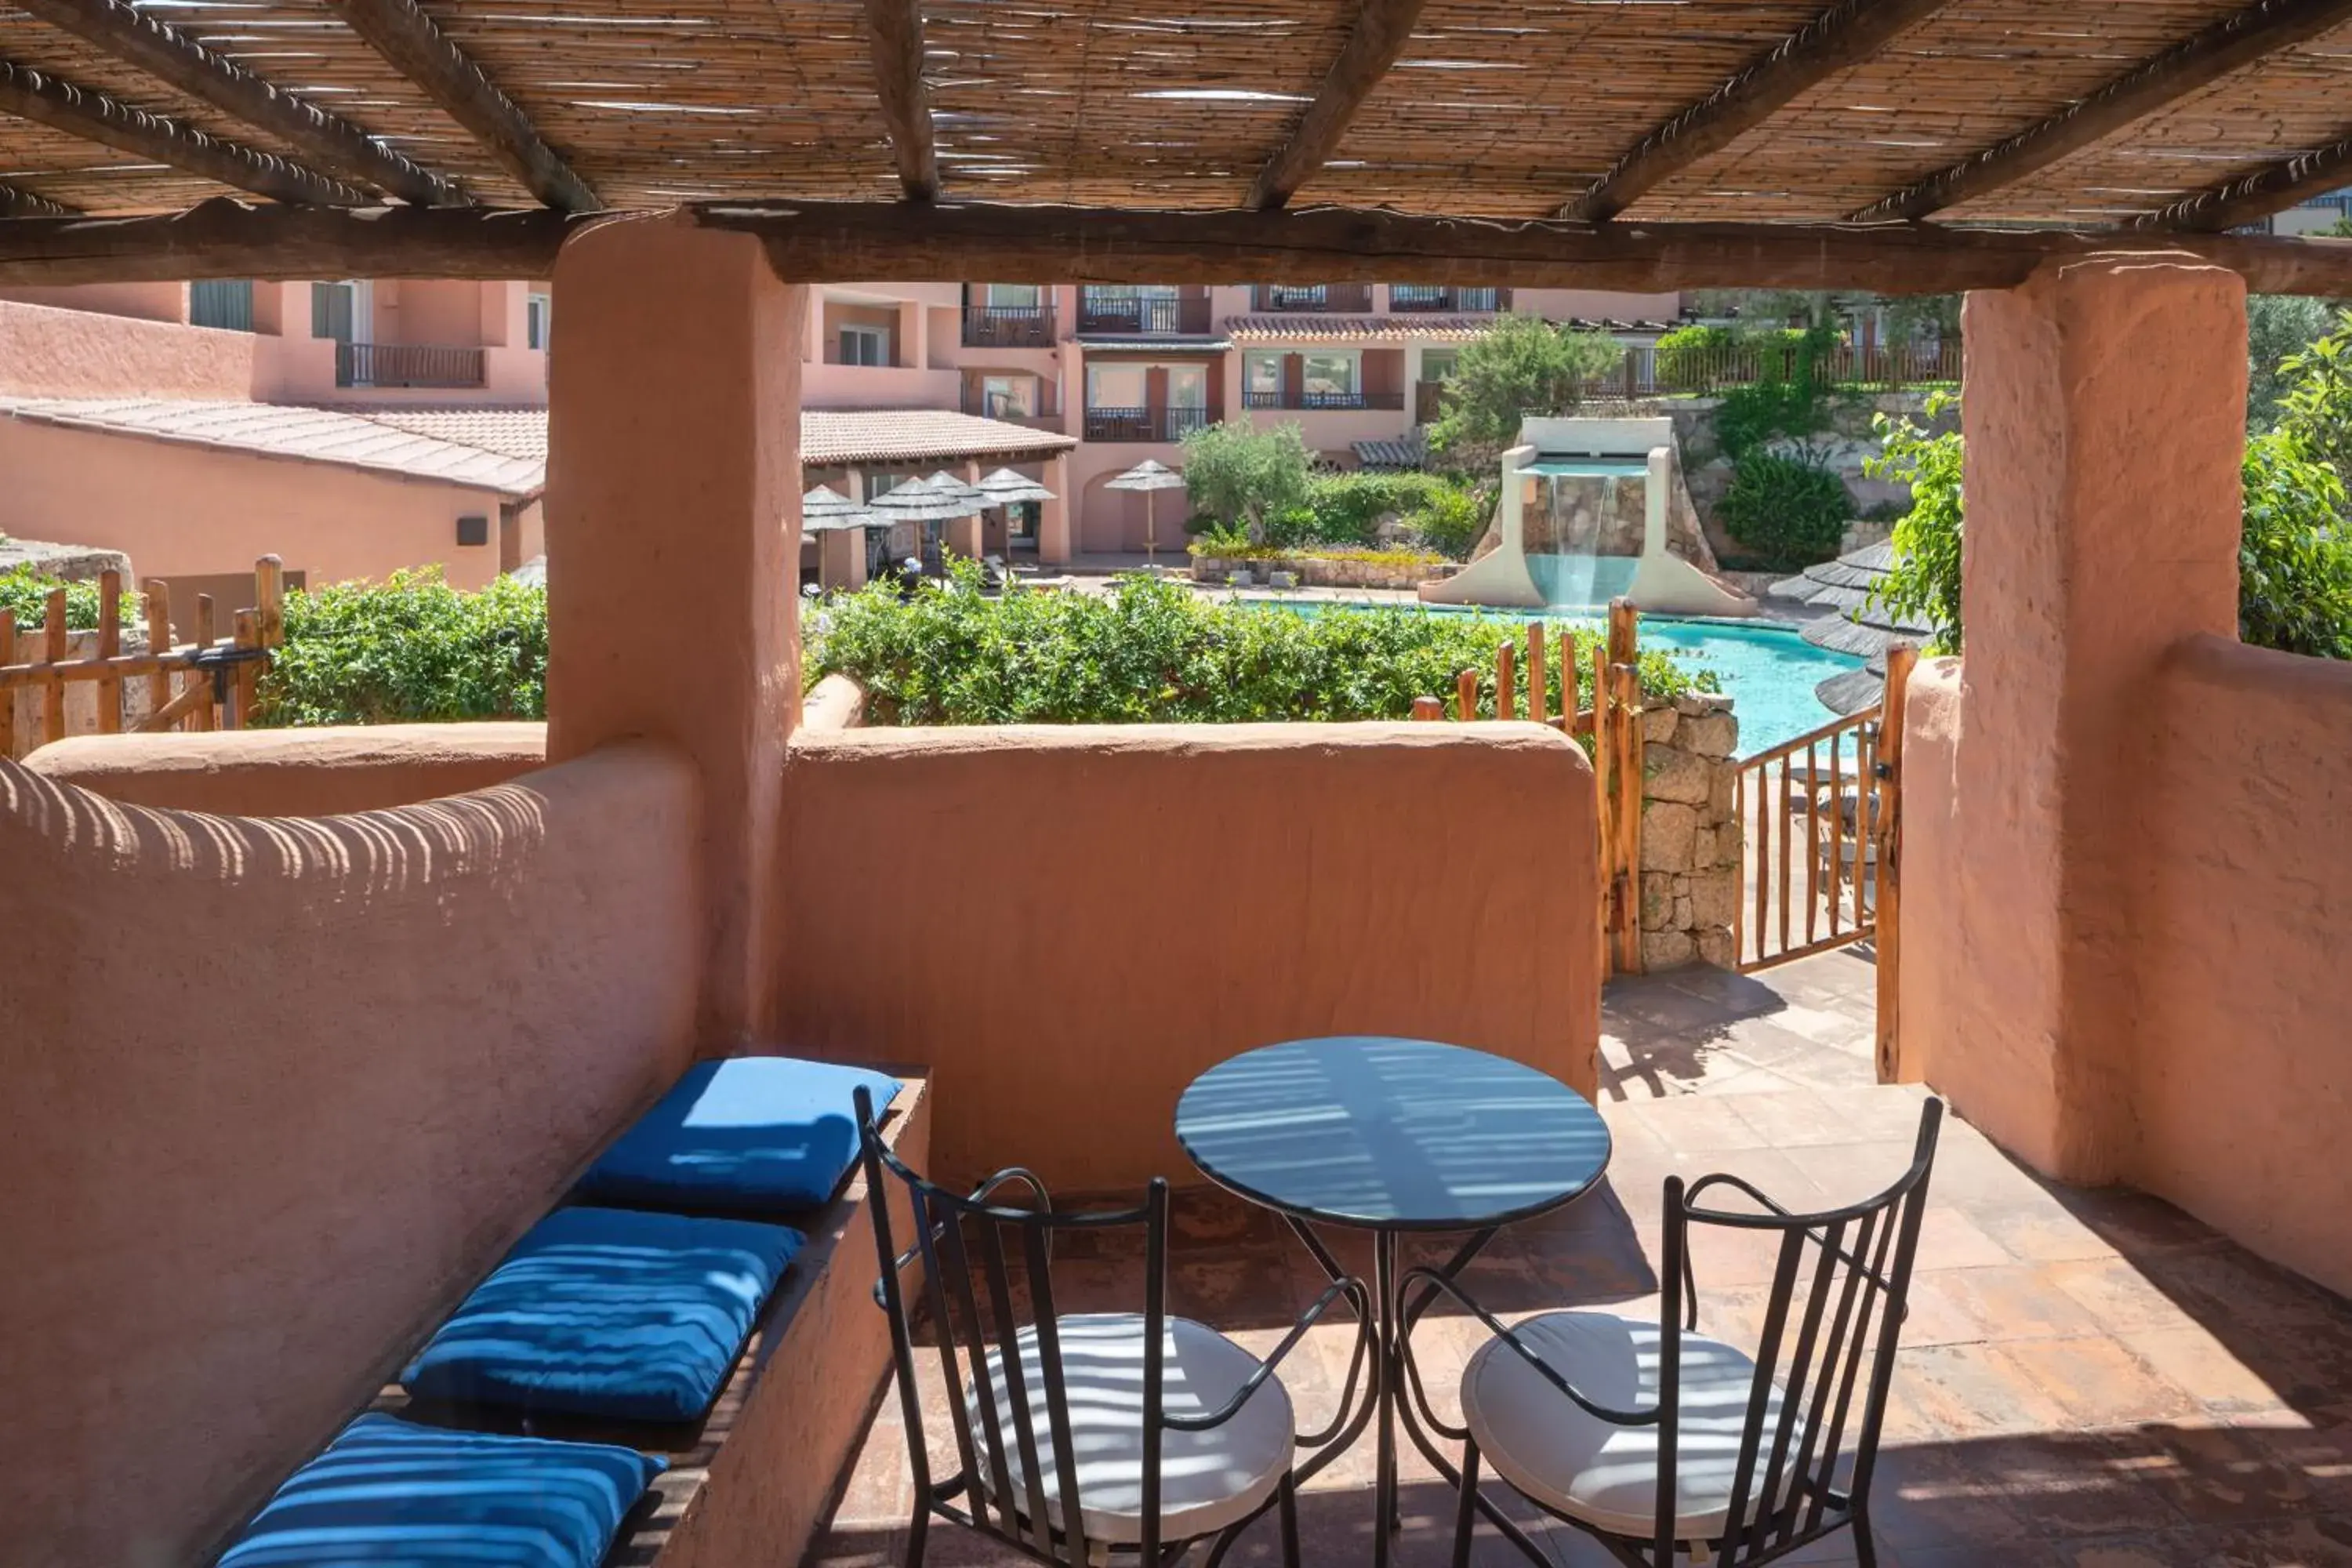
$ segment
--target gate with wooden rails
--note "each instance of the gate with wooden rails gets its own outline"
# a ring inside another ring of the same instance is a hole
[[[79,683],[93,684],[95,733],[239,728],[250,721],[271,651],[282,642],[282,563],[269,554],[254,565],[254,605],[233,611],[228,637],[219,637],[212,597],[196,595],[187,642],[173,642],[169,589],[158,579],[144,584],[145,652],[123,653],[121,574],[110,570],[100,574],[99,623],[90,653],[73,658],[66,588],[54,588],[47,595],[36,657],[21,659],[31,627],[21,637],[13,611],[0,608],[0,755],[16,756],[68,734],[68,689]],[[126,721],[126,694],[143,689],[145,710]]]
[[[1877,1047],[1881,1077],[1892,1076],[1897,1011],[1901,849],[1901,760],[1906,688],[1916,652],[1907,646],[1890,648],[1883,701],[1742,760],[1736,775],[1735,811],[1742,826],[1744,889],[1735,912],[1734,950],[1738,969],[1746,973],[1866,941],[1873,944],[1877,992]]]
[[[1642,690],[1638,665],[1638,615],[1630,600],[1619,598],[1610,605],[1606,637],[1594,645],[1591,675],[1594,700],[1590,707],[1569,708],[1578,700],[1574,642],[1565,637],[1549,646],[1544,623],[1531,621],[1526,628],[1525,680],[1517,647],[1507,640],[1496,651],[1494,719],[1525,718],[1578,736],[1590,736],[1595,773],[1601,893],[1600,974],[1641,973],[1640,871],[1644,768]],[[1480,718],[1481,671],[1471,668],[1458,673],[1453,717],[1465,721]],[[1413,719],[1436,721],[1448,716],[1441,698],[1423,695],[1413,702]],[[1555,681],[1567,711],[1555,715],[1548,710]]]

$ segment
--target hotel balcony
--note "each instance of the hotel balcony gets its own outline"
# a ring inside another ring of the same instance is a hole
[[[961,311],[961,342],[965,347],[1024,348],[1051,348],[1056,341],[1055,311],[1048,306],[1005,307],[966,305]]]
[[[335,375],[338,387],[423,388],[476,388],[485,384],[485,353],[480,346],[451,346],[394,343],[338,342],[335,349]]]
[[[1373,310],[1373,289],[1369,284],[1283,285],[1253,285],[1251,309],[1255,313],[1327,313],[1368,314]]]
[[[1173,296],[1127,296],[1098,293],[1091,288],[1081,289],[1076,330],[1081,336],[1139,337],[1204,336],[1212,332],[1212,300],[1206,289],[1191,289]]]
[[[1474,314],[1507,310],[1511,308],[1511,290],[1506,288],[1419,285],[1391,285],[1389,289],[1389,307],[1391,313]]]
[[[1215,416],[1206,407],[1176,406],[1160,407],[1088,407],[1084,414],[1083,438],[1091,442],[1174,443],[1190,432],[1213,423]]]
[[[1405,394],[1402,391],[1317,392],[1313,391],[1244,391],[1243,405],[1244,408],[1301,411],[1330,411],[1402,410],[1405,406]]]

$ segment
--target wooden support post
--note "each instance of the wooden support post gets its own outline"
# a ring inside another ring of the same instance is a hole
[[[1515,657],[1516,650],[1513,643],[1506,642],[1497,647],[1496,660],[1496,717],[1500,721],[1515,717],[1516,703]]]
[[[16,753],[17,692],[13,689],[0,688],[0,756],[14,758]],[[0,608],[0,664],[16,663],[16,628],[13,611]]]
[[[1528,705],[1528,718],[1532,721],[1541,723],[1549,721],[1549,681],[1544,624],[1539,621],[1531,621],[1527,627],[1527,651]],[[1575,705],[1572,691],[1563,698],[1563,710],[1572,710]]]
[[[1635,664],[1638,659],[1638,613],[1632,600],[1622,596],[1612,600],[1608,612],[1607,657],[1609,664]]]
[[[121,573],[110,568],[100,573],[100,620],[96,658],[102,660],[114,658],[121,653]],[[100,733],[119,733],[121,728],[121,683],[119,678],[101,677],[96,686],[97,728]]]
[[[232,684],[233,707],[227,727],[238,729],[249,727],[257,695],[260,667],[258,661],[247,660],[235,664]],[[258,612],[253,609],[240,609],[234,616],[234,646],[241,650],[261,647]]]
[[[1642,697],[1638,669],[1631,663],[1613,663],[1611,668],[1611,706],[1615,711],[1615,756],[1612,773],[1615,794],[1612,813],[1617,838],[1617,859],[1621,882],[1618,967],[1621,973],[1643,973],[1639,888],[1644,759],[1644,746],[1641,716]]]
[[[1475,668],[1465,668],[1457,675],[1456,716],[1459,721],[1469,721],[1476,719],[1477,686],[1477,673]]]
[[[48,591],[46,605],[43,663],[54,666],[65,662],[69,649],[69,636],[67,624],[67,590],[61,587]],[[65,737],[66,730],[66,690],[62,681],[51,680],[44,684],[42,728],[35,742],[36,747]]]
[[[257,602],[255,607],[260,647],[274,648],[283,643],[283,567],[281,558],[274,553],[257,558],[255,566]]]
[[[1903,1068],[1899,1045],[1899,922],[1903,738],[1908,680],[1916,658],[1916,648],[1899,644],[1885,654],[1886,677],[1876,760],[1874,841],[1876,849],[1875,894],[1876,1068],[1880,1082],[1899,1081]],[[1866,810],[1872,795],[1866,792],[1862,798]]]
[[[168,587],[163,580],[151,577],[144,582],[148,652],[151,657],[166,653],[172,646]],[[151,715],[163,710],[173,700],[173,679],[169,670],[158,670],[148,677],[149,710]]]
[[[1444,703],[1440,698],[1423,695],[1413,698],[1412,715],[1412,720],[1419,721],[1438,721],[1444,719]]]
[[[194,644],[200,649],[211,647],[215,640],[215,609],[212,596],[199,594],[195,600]],[[218,721],[215,701],[208,699],[198,703],[191,713],[191,729],[200,732],[215,730]],[[209,693],[213,689],[213,679],[209,672],[199,670],[194,677]]]

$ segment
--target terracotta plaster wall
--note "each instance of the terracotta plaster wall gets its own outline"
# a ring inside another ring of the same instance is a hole
[[[544,764],[546,726],[536,722],[483,722],[84,736],[50,743],[24,759],[27,771],[128,804],[247,816],[321,816],[407,805],[501,784]]]
[[[356,578],[381,578],[398,569],[439,564],[452,586],[482,588],[499,574],[495,527],[486,546],[457,546],[456,526],[459,515],[498,516],[503,498],[494,492],[337,466],[0,417],[0,531],[125,551],[140,574],[169,577],[247,572],[261,553],[278,553],[288,570],[304,572],[312,587]]]
[[[1240,1050],[1286,1038],[1350,1032],[1427,1036],[1496,1051],[1544,1068],[1590,1094],[1595,1087],[1597,863],[1590,765],[1572,742],[1533,725],[1314,725],[803,731],[787,751],[774,982],[783,1038],[794,1047],[850,1058],[927,1061],[937,1102],[932,1152],[950,1179],[1018,1162],[1072,1190],[1130,1189],[1154,1174],[1197,1182],[1171,1136],[1175,1100],[1197,1073]],[[1051,820],[1050,848],[1019,844],[1024,825]]]
[[[2254,1248],[2342,1292],[2352,1293],[2352,1173],[2342,1154],[2352,1115],[2352,973],[2347,973],[2344,937],[2352,921],[2352,666],[2244,647],[2229,638],[2200,635],[2173,648],[2154,693],[2158,765],[2148,777],[2142,834],[2154,886],[2138,916],[2140,996],[2137,1075],[2141,1142],[2133,1178]]]
[[[1982,1115],[1979,1096],[1990,1091],[2046,1097],[2054,1095],[2045,1063],[2006,1058],[1970,1073],[1969,1042],[2000,1040],[2000,1032],[1982,1028],[1970,1011],[1990,1000],[1970,972],[1960,910],[1970,871],[1956,780],[1962,728],[1961,661],[1956,658],[1920,659],[1906,687],[1902,787],[1902,901],[1897,1079],[1933,1084],[1951,1098],[1958,1111],[1973,1119]]]
[[[0,996],[0,1345],[8,1346],[0,1487],[10,1562],[113,1565],[194,1562],[373,1392],[402,1353],[563,1189],[588,1156],[690,1060],[701,922],[696,775],[676,752],[638,744],[612,748],[483,792],[368,815],[301,820],[215,817],[121,805],[0,762],[0,857],[13,917]]]
[[[191,328],[170,321],[142,321],[125,316],[0,299],[0,394],[48,397],[116,397],[241,400],[253,396],[268,377],[274,341],[255,334]]]

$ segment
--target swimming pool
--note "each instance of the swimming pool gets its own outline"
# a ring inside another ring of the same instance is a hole
[[[1812,730],[1836,717],[1813,694],[1821,680],[1863,667],[1863,658],[1813,647],[1792,626],[1715,620],[1681,620],[1644,615],[1640,622],[1642,647],[1664,650],[1687,670],[1715,673],[1724,692],[1733,697],[1739,725],[1739,755],[1750,755]],[[1274,599],[1251,596],[1235,601],[1251,607],[1311,615],[1330,605],[1442,615],[1483,613],[1463,608],[1357,602]],[[1523,622],[1538,619],[1597,631],[1603,625],[1597,617],[1489,609],[1482,612],[1495,619]]]

